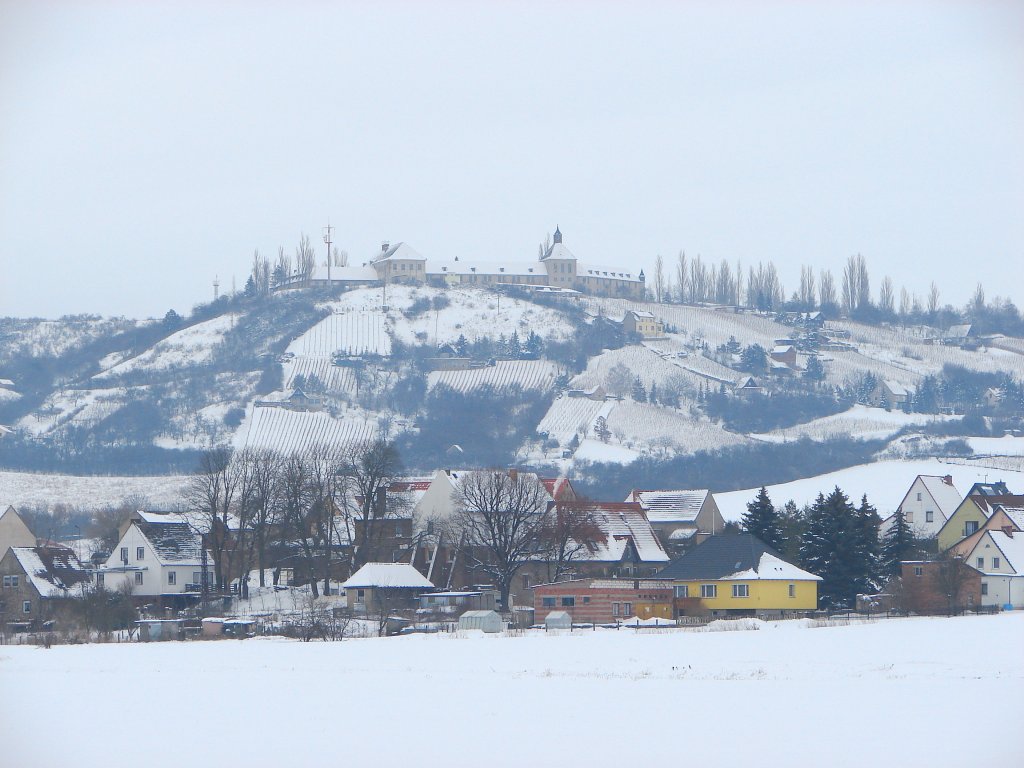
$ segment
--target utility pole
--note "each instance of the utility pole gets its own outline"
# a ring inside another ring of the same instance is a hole
[[[214,296],[214,301],[217,301],[219,297],[219,277],[215,275],[215,278],[213,282]]]
[[[322,229],[324,230],[323,238],[327,248],[327,269],[328,285],[330,285],[331,275],[331,265],[332,255],[331,253],[332,237],[333,228],[328,221],[328,225]]]

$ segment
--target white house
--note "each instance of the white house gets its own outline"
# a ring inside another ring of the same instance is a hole
[[[898,507],[903,514],[907,524],[917,538],[932,538],[937,536],[940,530],[961,504],[963,497],[955,487],[951,475],[941,476],[919,475],[915,480]],[[891,515],[882,522],[880,534],[884,534],[893,523],[895,515]]]
[[[967,557],[965,562],[982,573],[982,606],[1011,606],[1015,609],[1024,608],[1024,533],[1014,532],[1008,527],[1001,530],[988,530],[980,538]]]
[[[626,501],[640,504],[652,526],[670,550],[682,546],[693,540],[696,544],[708,535],[713,535],[722,531],[725,523],[712,493],[708,490],[649,490],[633,489],[627,497]]]
[[[97,573],[97,584],[111,590],[115,590],[129,584],[133,594],[159,596],[197,594],[202,592],[204,561],[201,537],[180,515],[161,515],[164,520],[154,521],[156,516],[150,516],[149,520],[133,520],[104,565]],[[207,551],[205,559],[207,585],[214,585],[213,557]]]

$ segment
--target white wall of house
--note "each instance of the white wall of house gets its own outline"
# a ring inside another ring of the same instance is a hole
[[[946,522],[946,518],[935,502],[921,478],[918,476],[900,507],[908,524],[918,538],[929,538],[937,536],[939,531]]]
[[[1015,609],[1024,609],[1024,575],[1003,575],[983,574],[982,579],[983,591],[988,593],[982,595],[982,606],[1003,606],[1009,603]]]
[[[134,595],[154,595],[183,593],[188,591],[187,586],[196,583],[195,579],[201,575],[201,565],[197,563],[161,563],[155,548],[136,525],[131,525],[112,552],[106,564],[107,571],[102,571],[104,588],[115,590],[125,583],[131,584]],[[123,553],[127,555],[128,570],[120,569],[125,563]],[[208,563],[208,570],[212,571],[212,566]],[[136,574],[141,574],[141,585],[139,579]],[[173,585],[170,574],[174,574]],[[210,583],[214,582],[210,575]]]

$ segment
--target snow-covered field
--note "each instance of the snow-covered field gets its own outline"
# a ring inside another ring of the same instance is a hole
[[[83,508],[95,508],[119,504],[128,497],[145,498],[151,509],[173,509],[182,503],[183,492],[190,478],[184,475],[116,477],[43,474],[9,471],[0,471],[0,507],[6,508],[6,504],[21,505],[51,505],[63,503]]]
[[[126,756],[151,768],[188,765],[282,766],[308,764],[458,766],[619,766],[637,763],[718,766],[924,766],[1019,765],[1021,744],[1014,728],[980,728],[958,735],[938,727],[960,702],[982,702],[986,711],[1014,718],[1024,686],[1024,655],[978,652],[986,648],[1018,649],[1024,639],[1024,614],[994,616],[887,620],[850,626],[810,627],[799,621],[761,625],[760,631],[606,631],[524,636],[443,635],[309,644],[277,639],[210,642],[0,648],[0,719],[5,733],[3,763],[21,768],[114,764]],[[110,691],[113,685],[121,693],[65,714],[53,709],[55,691]],[[132,727],[148,691],[156,693],[156,727]]]
[[[235,447],[269,448],[285,453],[305,450],[315,445],[342,446],[374,438],[381,428],[376,416],[352,408],[352,416],[336,418],[325,412],[302,412],[270,407],[253,407],[235,436]]]
[[[774,505],[780,506],[792,498],[799,506],[813,502],[819,492],[827,494],[837,485],[856,503],[865,492],[884,518],[896,509],[918,474],[944,476],[951,475],[958,491],[964,495],[975,482],[1004,480],[1013,492],[1024,492],[1024,471],[996,470],[980,465],[964,465],[934,458],[917,460],[890,460],[861,465],[822,475],[766,487]],[[725,520],[738,520],[746,510],[746,503],[752,500],[757,492],[756,488],[716,494],[715,498]]]
[[[554,363],[544,360],[511,360],[507,361],[497,361],[495,365],[463,370],[435,371],[427,375],[430,388],[443,385],[464,393],[483,386],[490,386],[497,389],[548,390],[552,388],[559,371]]]
[[[209,361],[212,357],[215,349],[223,340],[224,336],[232,327],[235,317],[229,313],[182,329],[172,334],[141,354],[118,363],[93,377],[97,382],[117,375],[133,372],[162,372],[176,368],[201,364]]]
[[[821,418],[799,425],[766,433],[750,435],[755,439],[773,442],[783,442],[805,438],[816,440],[825,440],[837,437],[850,437],[862,439],[884,439],[893,435],[905,426],[923,425],[937,420],[955,420],[961,418],[897,411],[888,411],[863,405],[855,405],[846,411]]]

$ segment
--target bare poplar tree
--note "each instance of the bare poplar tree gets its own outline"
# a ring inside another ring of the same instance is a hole
[[[928,313],[933,319],[937,312],[939,307],[939,290],[935,282],[931,281],[927,302]]]
[[[799,294],[799,302],[806,312],[814,309],[816,305],[815,284],[812,266],[803,265],[801,268]]]
[[[509,596],[513,579],[522,566],[539,555],[541,537],[548,525],[547,513],[550,497],[543,485],[535,476],[520,474],[514,470],[502,471],[485,471],[465,472],[453,494],[454,512],[452,522],[454,528],[452,540],[460,542],[460,549],[470,567],[488,575],[498,588],[504,610],[509,611]]]
[[[402,468],[401,460],[394,443],[381,438],[352,445],[343,457],[339,469],[344,485],[338,499],[341,512],[354,540],[352,570],[376,559],[383,532],[384,521],[389,518],[393,519],[409,512],[398,497],[389,498],[387,489],[400,475]]]
[[[655,301],[660,304],[666,298],[665,285],[665,278],[664,265],[662,256],[658,253],[655,263],[654,285],[655,291]]]
[[[271,542],[272,530],[279,521],[279,476],[282,457],[277,452],[267,449],[250,450],[252,461],[252,482],[254,489],[252,522],[253,530],[253,547],[257,566],[259,570],[259,586],[266,586],[265,573],[269,560],[269,549]]]
[[[894,290],[892,281],[890,277],[886,275],[881,284],[879,296],[879,308],[883,314],[888,317],[893,315],[895,307],[894,300]]]
[[[971,301],[972,308],[976,311],[984,309],[986,297],[984,289],[980,281],[977,286]]]
[[[315,251],[308,235],[304,233],[302,233],[295,254],[297,271],[304,279],[308,279],[311,275],[316,265],[316,258]]]
[[[685,303],[689,300],[688,285],[688,277],[687,258],[684,251],[680,250],[677,257],[676,274],[676,282],[678,294],[678,299],[680,303]]]
[[[905,321],[912,309],[912,304],[910,295],[905,286],[901,288],[899,313],[900,317]]]
[[[836,289],[834,279],[830,270],[823,270],[820,275],[819,280],[819,305],[823,310],[827,308],[834,310],[838,305]]]

